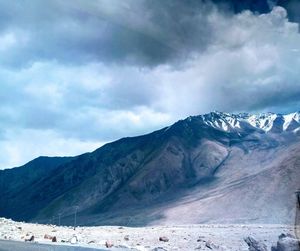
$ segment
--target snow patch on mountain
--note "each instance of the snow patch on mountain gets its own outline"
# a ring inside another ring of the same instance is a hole
[[[201,120],[205,125],[224,131],[229,132],[242,130],[246,129],[250,129],[259,130],[264,132],[279,133],[286,131],[298,131],[300,127],[300,113],[298,112],[287,114],[286,115],[273,113],[250,114],[246,113],[233,114],[220,112],[215,111],[204,115],[197,116],[196,118]]]

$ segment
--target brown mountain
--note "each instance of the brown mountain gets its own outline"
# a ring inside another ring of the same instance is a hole
[[[0,171],[1,190],[0,188],[0,215],[18,220],[35,221],[43,223],[57,220],[60,213],[62,224],[73,224],[75,210],[78,206],[77,223],[84,225],[115,224],[127,225],[206,223],[293,223],[295,218],[296,200],[295,192],[300,186],[300,117],[299,113],[284,115],[270,113],[257,115],[241,114],[230,114],[215,112],[209,114],[192,117],[179,121],[171,126],[143,136],[122,139],[105,145],[93,152],[70,158],[38,158],[22,167]]]

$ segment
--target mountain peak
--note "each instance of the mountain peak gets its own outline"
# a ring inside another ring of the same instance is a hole
[[[271,112],[257,114],[243,113],[236,113],[238,114],[221,112],[218,111],[214,111],[206,114],[193,117],[189,117],[186,119],[190,120],[194,118],[200,120],[204,124],[219,130],[227,132],[238,131],[245,129],[252,129],[261,131],[266,132],[278,133],[286,131],[297,131],[300,127],[300,113],[296,112],[288,114],[279,114]]]

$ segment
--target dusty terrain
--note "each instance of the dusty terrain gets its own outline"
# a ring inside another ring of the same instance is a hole
[[[114,244],[112,249],[155,250],[248,250],[248,247],[243,238],[250,236],[263,243],[271,250],[271,246],[276,244],[278,237],[281,233],[294,235],[294,231],[293,226],[281,225],[232,225],[226,224],[222,225],[214,224],[189,225],[181,226],[156,226],[135,228],[112,226],[86,227],[77,227],[75,231],[72,227],[66,227],[51,225],[32,224],[12,221],[0,217],[0,239],[14,240],[24,242],[30,235],[34,235],[34,241],[40,243],[88,246],[94,248],[106,248],[106,242]],[[48,239],[43,238],[45,235],[56,236],[57,242],[53,243]],[[77,236],[78,242],[74,244],[70,243],[73,236]],[[165,237],[169,240],[165,242],[159,240],[160,237]],[[160,247],[162,249],[154,249]]]

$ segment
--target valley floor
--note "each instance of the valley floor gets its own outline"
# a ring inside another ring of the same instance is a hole
[[[83,227],[77,227],[75,231],[72,227],[66,227],[51,225],[32,224],[12,221],[4,218],[0,218],[0,239],[5,240],[24,241],[32,235],[34,236],[34,242],[38,243],[71,245],[78,246],[106,249],[106,244],[113,244],[112,250],[196,250],[249,250],[244,238],[250,236],[265,244],[271,251],[271,246],[277,244],[278,236],[282,233],[295,235],[293,226],[281,225],[223,225],[213,224],[174,226],[155,226],[134,228],[111,226]],[[52,243],[50,239],[45,239],[45,235],[56,237],[57,243]],[[164,242],[159,240],[160,237],[166,237]]]

